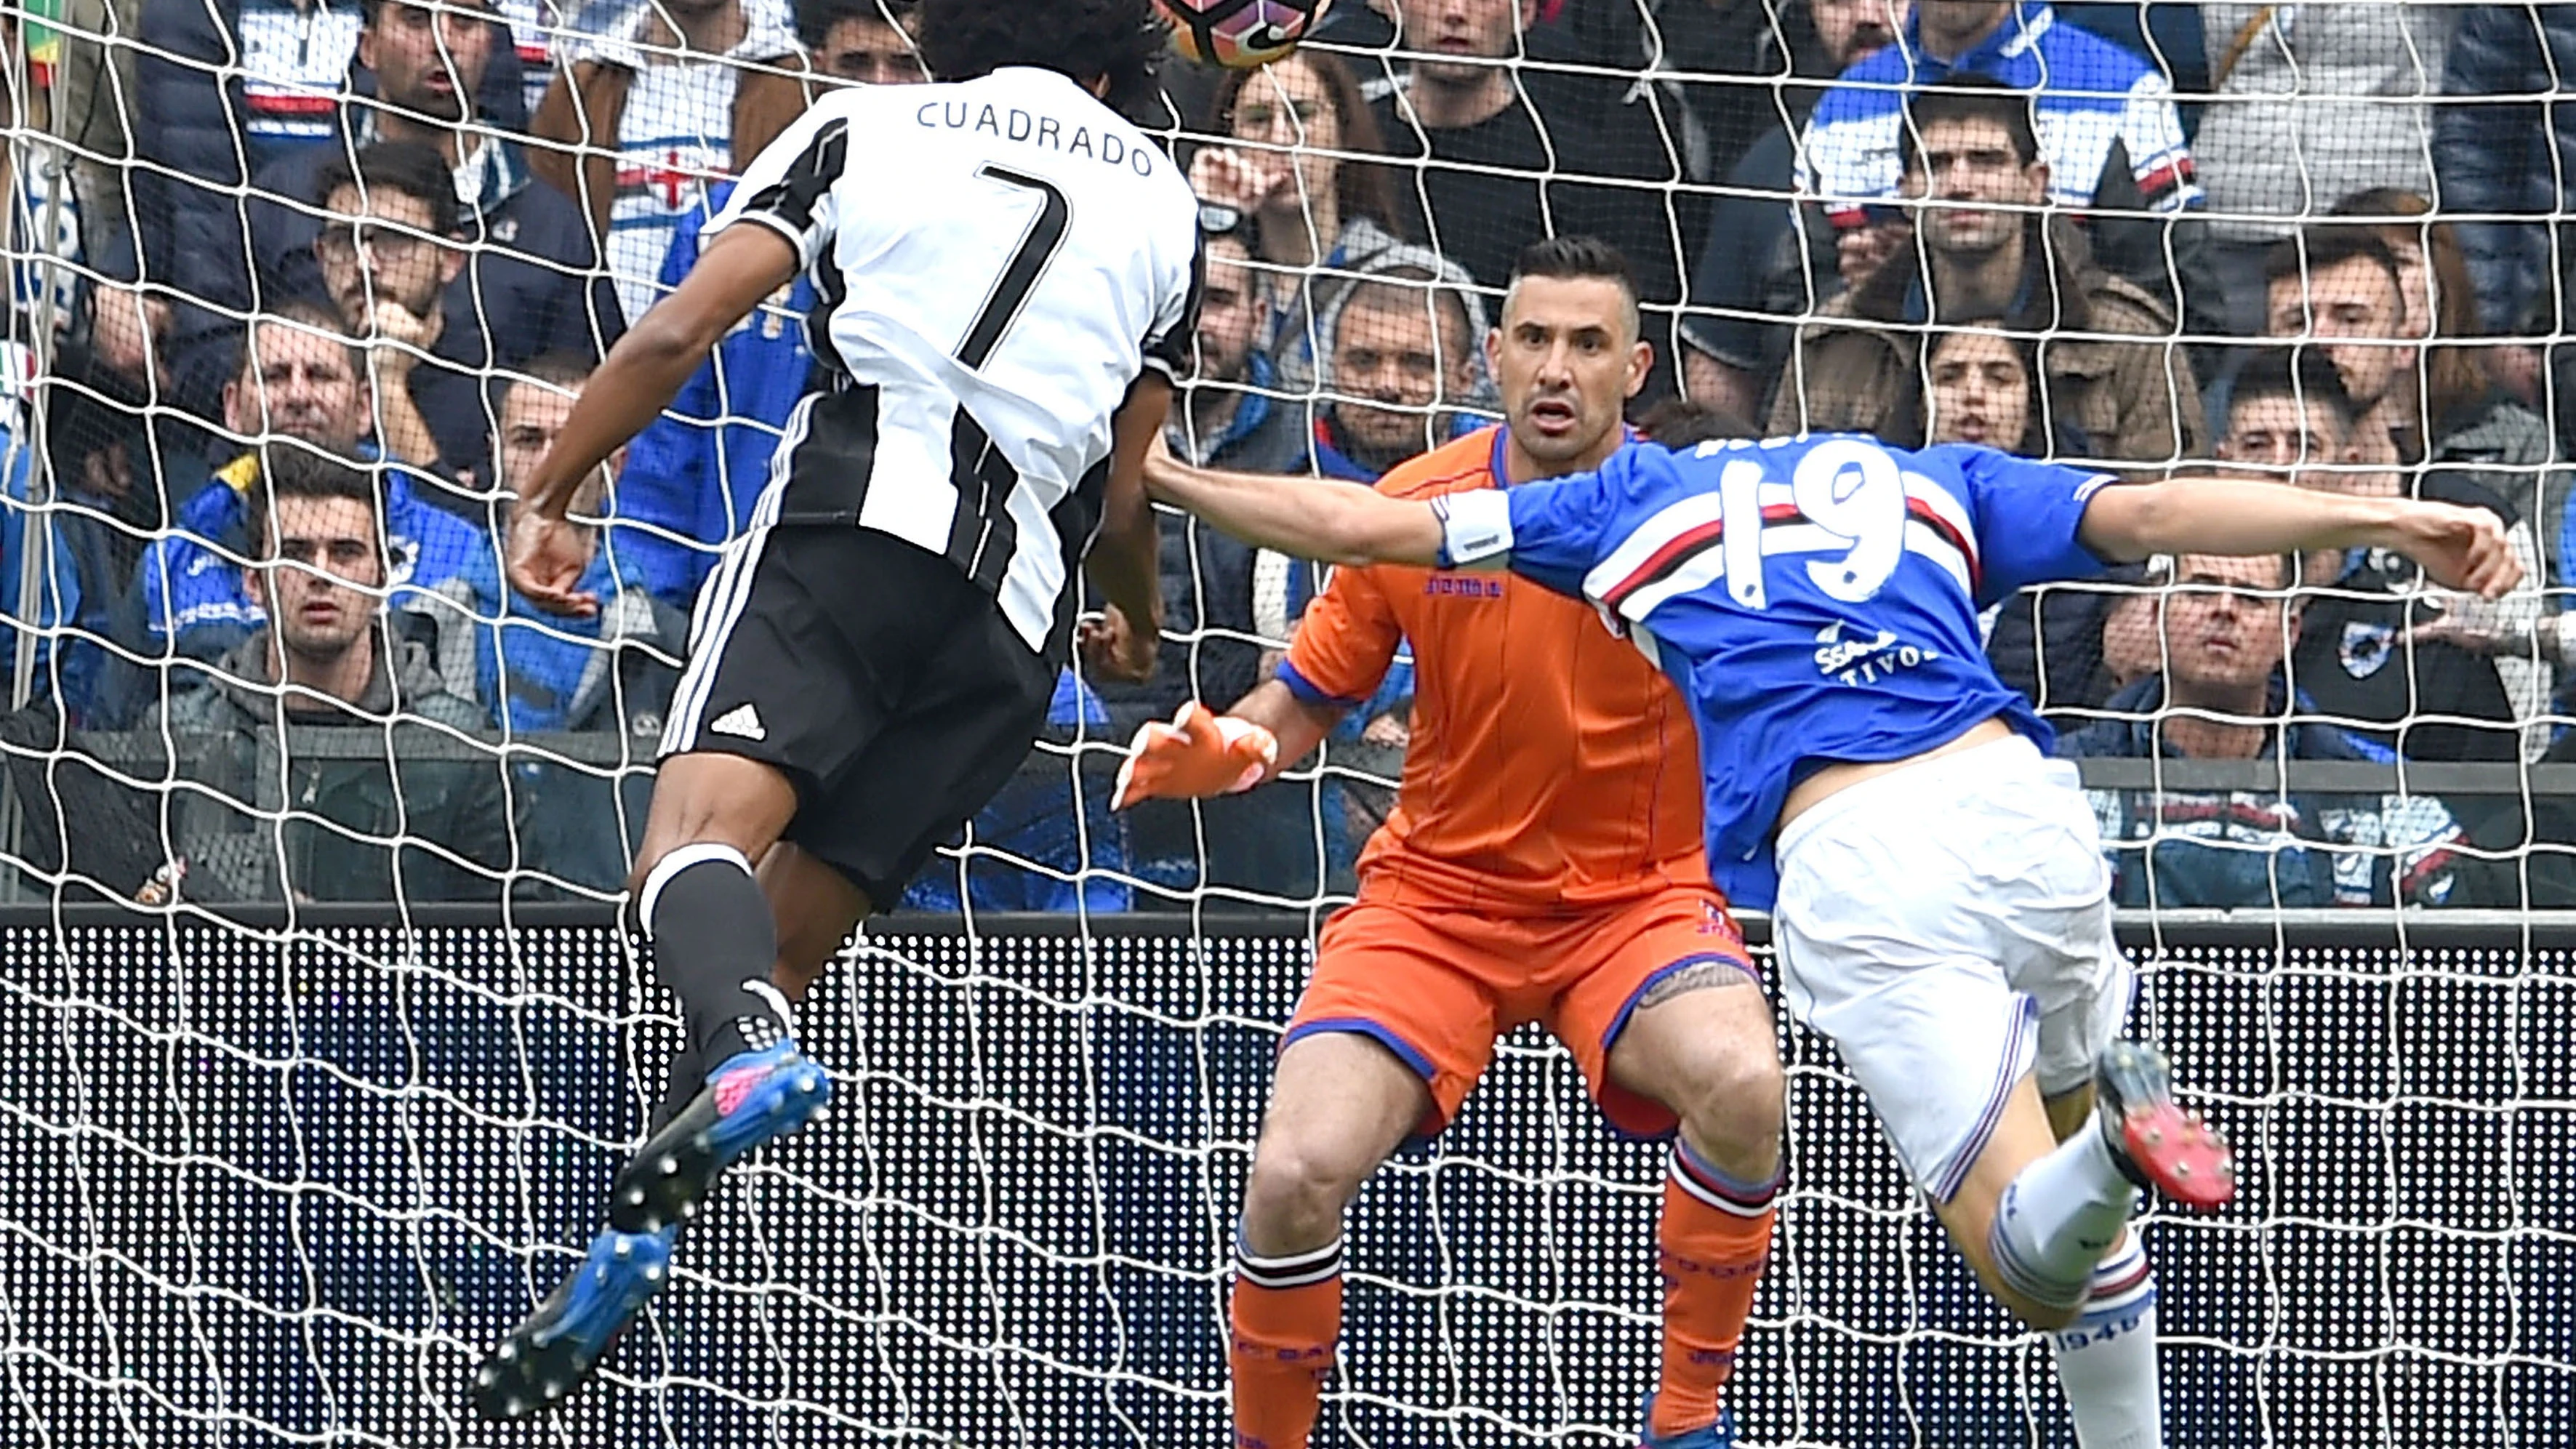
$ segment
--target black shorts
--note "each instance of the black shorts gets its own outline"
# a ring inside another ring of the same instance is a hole
[[[704,585],[692,623],[689,660],[675,695],[660,753],[720,752],[763,761],[788,775],[800,805],[784,836],[847,876],[878,910],[889,909],[939,841],[952,837],[1013,776],[1044,725],[1058,670],[1013,631],[995,602],[942,557],[872,529],[835,525],[773,527],[736,545]]]

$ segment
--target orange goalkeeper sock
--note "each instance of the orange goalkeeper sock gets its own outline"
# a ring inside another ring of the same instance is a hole
[[[1342,1245],[1338,1240],[1322,1249],[1282,1258],[1260,1258],[1237,1244],[1237,1280],[1231,1298],[1229,1348],[1236,1449],[1306,1449],[1318,1412],[1321,1389],[1332,1363],[1339,1334],[1343,1294]]]
[[[1661,1439],[1706,1427],[1719,1417],[1721,1390],[1731,1375],[1759,1280],[1769,1255],[1776,1216],[1777,1179],[1756,1185],[1732,1180],[1676,1139],[1664,1194],[1658,1239],[1664,1297],[1661,1375],[1649,1430]]]

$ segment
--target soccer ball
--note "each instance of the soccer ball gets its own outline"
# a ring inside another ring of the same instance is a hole
[[[1250,69],[1278,60],[1294,50],[1316,23],[1331,0],[1157,0],[1160,7],[1174,24],[1177,47],[1186,58],[1232,69]]]

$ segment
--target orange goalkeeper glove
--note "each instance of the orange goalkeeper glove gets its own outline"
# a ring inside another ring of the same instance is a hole
[[[1171,725],[1154,720],[1139,727],[1117,778],[1113,808],[1122,810],[1151,798],[1195,799],[1243,791],[1257,782],[1277,758],[1277,740],[1266,727],[1232,716],[1217,716],[1197,701],[1184,702]]]

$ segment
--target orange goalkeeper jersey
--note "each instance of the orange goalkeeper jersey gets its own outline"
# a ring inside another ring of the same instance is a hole
[[[1697,741],[1685,702],[1630,644],[1609,632],[1590,606],[1505,574],[1376,565],[1339,568],[1300,621],[1279,677],[1304,702],[1356,704],[1376,690],[1402,641],[1411,641],[1417,697],[1397,808],[1360,857],[1361,899],[1393,904],[1531,914],[1627,901],[1675,885],[1706,886]],[[1399,466],[1376,485],[1383,494],[1408,500],[1500,485],[1503,430],[1489,427]]]

